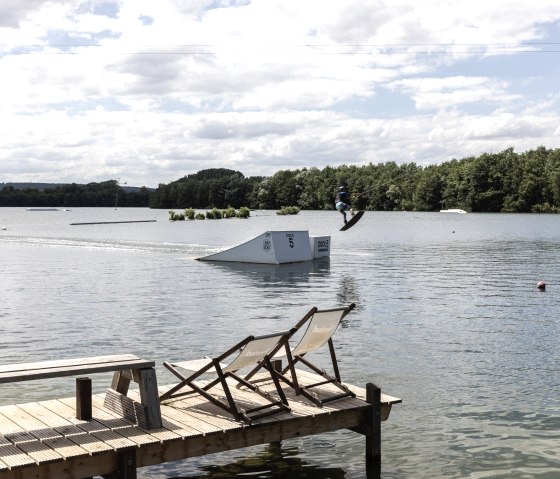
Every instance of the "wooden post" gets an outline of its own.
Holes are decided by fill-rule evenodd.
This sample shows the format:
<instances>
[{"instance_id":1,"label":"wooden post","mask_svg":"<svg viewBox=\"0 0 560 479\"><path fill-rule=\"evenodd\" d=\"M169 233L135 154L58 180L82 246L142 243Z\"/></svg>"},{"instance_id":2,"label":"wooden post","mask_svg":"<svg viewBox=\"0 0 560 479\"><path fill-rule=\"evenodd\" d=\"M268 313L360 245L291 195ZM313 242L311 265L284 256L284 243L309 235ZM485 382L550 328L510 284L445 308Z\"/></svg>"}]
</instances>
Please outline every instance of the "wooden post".
<instances>
[{"instance_id":1,"label":"wooden post","mask_svg":"<svg viewBox=\"0 0 560 479\"><path fill-rule=\"evenodd\" d=\"M76 378L76 418L82 420L91 420L92 416L92 386L91 379L86 377Z\"/></svg>"},{"instance_id":2,"label":"wooden post","mask_svg":"<svg viewBox=\"0 0 560 479\"><path fill-rule=\"evenodd\" d=\"M119 451L117 454L117 470L113 473L101 475L105 479L137 479L137 469L136 448L129 448Z\"/></svg>"},{"instance_id":3,"label":"wooden post","mask_svg":"<svg viewBox=\"0 0 560 479\"><path fill-rule=\"evenodd\" d=\"M367 479L381 479L381 389L372 383L366 383L366 400L371 406L369 409L366 428L366 475Z\"/></svg>"},{"instance_id":4,"label":"wooden post","mask_svg":"<svg viewBox=\"0 0 560 479\"><path fill-rule=\"evenodd\" d=\"M117 479L137 479L136 456L136 448L130 448L122 451L118 453L118 464Z\"/></svg>"},{"instance_id":5,"label":"wooden post","mask_svg":"<svg viewBox=\"0 0 560 479\"><path fill-rule=\"evenodd\" d=\"M132 379L132 371L128 370L119 371L114 372L111 388L120 393L124 395L127 395L131 379Z\"/></svg>"},{"instance_id":6,"label":"wooden post","mask_svg":"<svg viewBox=\"0 0 560 479\"><path fill-rule=\"evenodd\" d=\"M157 384L156 373L154 368L146 368L138 371L139 375L139 390L141 399L141 403L147 407L147 415L148 425L147 429L156 429L162 427L162 423L159 398Z\"/></svg>"}]
</instances>

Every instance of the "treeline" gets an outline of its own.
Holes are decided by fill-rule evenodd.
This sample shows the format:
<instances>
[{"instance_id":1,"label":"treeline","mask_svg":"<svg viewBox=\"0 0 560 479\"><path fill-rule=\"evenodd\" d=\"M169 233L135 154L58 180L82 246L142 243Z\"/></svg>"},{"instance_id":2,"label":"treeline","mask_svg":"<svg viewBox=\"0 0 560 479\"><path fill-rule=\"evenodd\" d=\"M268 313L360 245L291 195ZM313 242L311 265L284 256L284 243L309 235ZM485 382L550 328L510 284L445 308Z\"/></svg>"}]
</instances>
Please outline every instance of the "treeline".
<instances>
[{"instance_id":1,"label":"treeline","mask_svg":"<svg viewBox=\"0 0 560 479\"><path fill-rule=\"evenodd\" d=\"M181 209L190 208L216 208L223 209L229 207L237 208L250 205L253 192L263 182L263 177L251 177L247 178L240 172L228 169L219 168L217 169L206 169L186 176L168 184L160 184L150 198L149 207L154 208L177 208Z\"/></svg>"},{"instance_id":2,"label":"treeline","mask_svg":"<svg viewBox=\"0 0 560 479\"><path fill-rule=\"evenodd\" d=\"M11 186L6 186L0 190L0 206L5 207L12 206L35 207L116 207L147 207L149 203L150 190L144 187L134 191L127 190L119 186L117 180L110 180L105 182L82 185L74 184L65 184L52 188L44 189L32 188L18 189Z\"/></svg>"},{"instance_id":3,"label":"treeline","mask_svg":"<svg viewBox=\"0 0 560 479\"><path fill-rule=\"evenodd\" d=\"M359 166L346 166L282 170L269 177L246 177L240 172L228 169L206 169L179 179L168 184L161 184L154 191L142 187L137 191L125 191L115 180L85 185L72 184L44 190L18 189L8 186L0 190L0 206L40 206L51 207L106 206L163 208L167 209L249 207L253 209L279 209L290 206L308 210L334 209L334 197L340 185L345 185L353 195L353 205L360 209L388 211L437 211L441 209L458 208L474 212L560 212L560 149L539 148L518 154L511 148L498 153L489 153L425 167L410 163L399 164L392 162Z\"/></svg>"},{"instance_id":4,"label":"treeline","mask_svg":"<svg viewBox=\"0 0 560 479\"><path fill-rule=\"evenodd\" d=\"M353 205L360 209L388 211L436 211L449 208L459 208L474 212L560 212L560 149L539 148L519 154L511 148L499 153L489 153L426 167L419 166L414 163L397 164L393 162L360 166L346 166L282 170L267 178L256 177L246 178L240 172L224 169L209 169L183 178L167 185L160 185L149 199L152 208L216 208L248 206L254 209L279 209L285 206L296 206L304 210L334 209L334 197L340 185L345 185L353 195Z\"/></svg>"}]
</instances>

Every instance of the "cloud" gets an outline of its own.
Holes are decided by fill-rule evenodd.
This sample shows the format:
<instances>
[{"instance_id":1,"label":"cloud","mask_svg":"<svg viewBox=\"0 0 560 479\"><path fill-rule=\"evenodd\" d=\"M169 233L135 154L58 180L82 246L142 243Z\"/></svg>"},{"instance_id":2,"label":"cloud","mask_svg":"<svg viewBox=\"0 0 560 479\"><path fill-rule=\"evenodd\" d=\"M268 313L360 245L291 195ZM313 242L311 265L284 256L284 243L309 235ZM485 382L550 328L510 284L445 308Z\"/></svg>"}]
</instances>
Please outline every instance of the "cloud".
<instances>
[{"instance_id":1,"label":"cloud","mask_svg":"<svg viewBox=\"0 0 560 479\"><path fill-rule=\"evenodd\" d=\"M22 20L26 19L28 15L40 9L44 4L51 3L50 0L28 0L24 1L18 0L3 0L0 4L0 27L4 27L17 28ZM68 3L63 0L58 3Z\"/></svg>"},{"instance_id":2,"label":"cloud","mask_svg":"<svg viewBox=\"0 0 560 479\"><path fill-rule=\"evenodd\" d=\"M344 1L256 0L163 0L156 2L145 0L75 0L14 2L7 0L0 5L0 120L5 128L0 139L0 173L4 180L87 182L126 177L127 184L155 186L207 167L231 167L249 175L270 175L279 169L389 161L429 164L511 147L522 150L538 146L560 146L556 54L534 52L553 46L560 23L560 3L549 0L524 5L503 1L485 2L386 0Z\"/></svg>"},{"instance_id":3,"label":"cloud","mask_svg":"<svg viewBox=\"0 0 560 479\"><path fill-rule=\"evenodd\" d=\"M507 82L485 77L472 77L458 76L460 77L422 78L407 79L392 82L387 86L390 90L408 94L414 101L418 110L444 109L467 103L479 103L483 102L504 104L517 98L519 96L507 93L508 86Z\"/></svg>"}]
</instances>

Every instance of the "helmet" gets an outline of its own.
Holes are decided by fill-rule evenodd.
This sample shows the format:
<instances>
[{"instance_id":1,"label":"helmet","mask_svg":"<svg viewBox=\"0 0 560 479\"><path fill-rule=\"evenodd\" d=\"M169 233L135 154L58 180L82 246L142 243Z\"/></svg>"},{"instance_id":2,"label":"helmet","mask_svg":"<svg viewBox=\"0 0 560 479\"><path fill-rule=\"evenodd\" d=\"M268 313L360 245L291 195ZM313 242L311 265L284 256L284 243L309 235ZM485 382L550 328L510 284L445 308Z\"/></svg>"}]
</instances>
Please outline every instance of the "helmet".
<instances>
[{"instance_id":1,"label":"helmet","mask_svg":"<svg viewBox=\"0 0 560 479\"><path fill-rule=\"evenodd\" d=\"M346 191L346 187L345 186L341 186L339 189L339 191L343 192L341 191Z\"/></svg>"}]
</instances>

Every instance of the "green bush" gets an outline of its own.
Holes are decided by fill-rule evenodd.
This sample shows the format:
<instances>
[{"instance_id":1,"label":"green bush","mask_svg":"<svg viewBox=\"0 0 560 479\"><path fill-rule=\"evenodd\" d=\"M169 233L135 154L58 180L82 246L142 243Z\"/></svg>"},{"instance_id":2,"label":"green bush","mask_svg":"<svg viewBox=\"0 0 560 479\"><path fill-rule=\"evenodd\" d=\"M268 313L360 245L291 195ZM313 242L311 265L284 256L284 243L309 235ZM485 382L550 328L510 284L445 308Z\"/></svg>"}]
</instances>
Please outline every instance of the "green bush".
<instances>
[{"instance_id":1,"label":"green bush","mask_svg":"<svg viewBox=\"0 0 560 479\"><path fill-rule=\"evenodd\" d=\"M232 207L231 206L222 211L222 217L225 218L232 218L236 216L236 210Z\"/></svg>"},{"instance_id":2,"label":"green bush","mask_svg":"<svg viewBox=\"0 0 560 479\"><path fill-rule=\"evenodd\" d=\"M196 213L195 209L189 208L185 209L183 213L178 213L172 210L169 211L169 221L179 221L187 219L191 220L198 219L214 219L231 218L235 217L240 218L248 218L250 215L250 209L247 207L242 207L237 211L231 207L226 208L228 209L222 210L215 208L206 211L206 213Z\"/></svg>"},{"instance_id":3,"label":"green bush","mask_svg":"<svg viewBox=\"0 0 560 479\"><path fill-rule=\"evenodd\" d=\"M280 210L275 213L278 215L294 215L299 213L300 212L300 208L296 206L282 206Z\"/></svg>"},{"instance_id":4,"label":"green bush","mask_svg":"<svg viewBox=\"0 0 560 479\"><path fill-rule=\"evenodd\" d=\"M206 218L211 219L222 219L222 212L216 208L214 208L211 210L206 212Z\"/></svg>"},{"instance_id":5,"label":"green bush","mask_svg":"<svg viewBox=\"0 0 560 479\"><path fill-rule=\"evenodd\" d=\"M560 212L560 208L553 206L552 206L547 202L543 203L545 204L538 204L534 205L531 209L531 212L536 213L558 213Z\"/></svg>"},{"instance_id":6,"label":"green bush","mask_svg":"<svg viewBox=\"0 0 560 479\"><path fill-rule=\"evenodd\" d=\"M250 215L250 209L246 207L242 207L237 211L236 216L236 217L241 218L248 218Z\"/></svg>"},{"instance_id":7,"label":"green bush","mask_svg":"<svg viewBox=\"0 0 560 479\"><path fill-rule=\"evenodd\" d=\"M196 214L195 210L191 208L187 208L184 213L186 218L190 220L194 220L195 218L195 214Z\"/></svg>"},{"instance_id":8,"label":"green bush","mask_svg":"<svg viewBox=\"0 0 560 479\"><path fill-rule=\"evenodd\" d=\"M185 219L185 215L182 213L176 213L175 211L171 210L169 212L169 219L172 221L181 221Z\"/></svg>"}]
</instances>

